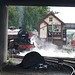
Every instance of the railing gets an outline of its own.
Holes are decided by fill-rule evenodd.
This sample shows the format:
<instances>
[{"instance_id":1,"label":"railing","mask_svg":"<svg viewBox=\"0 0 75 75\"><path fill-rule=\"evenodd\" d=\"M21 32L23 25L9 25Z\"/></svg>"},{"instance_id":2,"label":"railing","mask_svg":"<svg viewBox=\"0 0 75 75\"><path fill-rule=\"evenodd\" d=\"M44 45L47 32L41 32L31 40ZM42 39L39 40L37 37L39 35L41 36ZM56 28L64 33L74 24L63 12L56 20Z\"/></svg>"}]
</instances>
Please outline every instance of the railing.
<instances>
[{"instance_id":1,"label":"railing","mask_svg":"<svg viewBox=\"0 0 75 75\"><path fill-rule=\"evenodd\" d=\"M56 36L60 36L61 38L62 33L60 32L48 32L48 37Z\"/></svg>"}]
</instances>

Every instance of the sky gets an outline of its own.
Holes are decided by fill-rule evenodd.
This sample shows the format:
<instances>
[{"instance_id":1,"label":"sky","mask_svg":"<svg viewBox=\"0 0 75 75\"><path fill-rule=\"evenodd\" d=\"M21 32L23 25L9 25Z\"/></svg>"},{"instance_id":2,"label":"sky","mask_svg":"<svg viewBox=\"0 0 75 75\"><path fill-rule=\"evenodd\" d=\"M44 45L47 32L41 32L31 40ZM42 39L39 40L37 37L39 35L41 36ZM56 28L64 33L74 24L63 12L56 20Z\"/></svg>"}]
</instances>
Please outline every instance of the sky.
<instances>
[{"instance_id":1,"label":"sky","mask_svg":"<svg viewBox=\"0 0 75 75\"><path fill-rule=\"evenodd\" d=\"M50 5L50 10L56 11L60 13L56 14L57 17L65 23L75 23L75 7L51 7Z\"/></svg>"},{"instance_id":2,"label":"sky","mask_svg":"<svg viewBox=\"0 0 75 75\"><path fill-rule=\"evenodd\" d=\"M50 10L53 10L55 13L55 11L60 13L56 14L57 17L65 23L75 23L75 7L51 7L50 5ZM73 29L68 29L67 32L67 34L71 34L75 32L75 30Z\"/></svg>"},{"instance_id":3,"label":"sky","mask_svg":"<svg viewBox=\"0 0 75 75\"><path fill-rule=\"evenodd\" d=\"M65 32L67 32L67 34L71 34L75 33L75 29L69 29Z\"/></svg>"}]
</instances>

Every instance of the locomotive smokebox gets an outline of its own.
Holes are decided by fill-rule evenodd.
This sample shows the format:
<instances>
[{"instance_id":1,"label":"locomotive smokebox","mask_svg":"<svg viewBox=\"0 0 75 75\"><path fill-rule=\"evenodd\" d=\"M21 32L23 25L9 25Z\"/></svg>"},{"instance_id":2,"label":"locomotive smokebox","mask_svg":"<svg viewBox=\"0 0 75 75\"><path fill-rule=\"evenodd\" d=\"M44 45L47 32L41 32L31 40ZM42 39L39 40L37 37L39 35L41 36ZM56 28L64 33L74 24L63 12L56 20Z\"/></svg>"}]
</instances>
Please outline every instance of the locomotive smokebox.
<instances>
[{"instance_id":1,"label":"locomotive smokebox","mask_svg":"<svg viewBox=\"0 0 75 75\"><path fill-rule=\"evenodd\" d=\"M44 65L47 67L45 64L45 60L44 59L39 53L35 52L31 52L27 54L26 54L23 59L23 60L20 65L24 68L27 69L40 69L45 68Z\"/></svg>"}]
</instances>

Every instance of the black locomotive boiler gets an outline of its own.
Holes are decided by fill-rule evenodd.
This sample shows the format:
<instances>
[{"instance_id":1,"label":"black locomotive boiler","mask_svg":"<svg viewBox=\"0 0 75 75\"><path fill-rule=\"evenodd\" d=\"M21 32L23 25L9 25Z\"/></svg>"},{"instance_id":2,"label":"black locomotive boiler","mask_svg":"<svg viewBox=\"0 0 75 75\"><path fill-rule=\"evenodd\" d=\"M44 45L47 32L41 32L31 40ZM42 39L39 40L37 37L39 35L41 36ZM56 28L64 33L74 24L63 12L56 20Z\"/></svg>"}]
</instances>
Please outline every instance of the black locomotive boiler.
<instances>
[{"instance_id":1,"label":"black locomotive boiler","mask_svg":"<svg viewBox=\"0 0 75 75\"><path fill-rule=\"evenodd\" d=\"M16 38L12 41L10 41L10 46L9 44L11 51L13 51L15 53L24 51L25 50L31 50L29 49L34 47L33 43L32 45L30 40L28 31L22 30L21 29L18 33Z\"/></svg>"}]
</instances>

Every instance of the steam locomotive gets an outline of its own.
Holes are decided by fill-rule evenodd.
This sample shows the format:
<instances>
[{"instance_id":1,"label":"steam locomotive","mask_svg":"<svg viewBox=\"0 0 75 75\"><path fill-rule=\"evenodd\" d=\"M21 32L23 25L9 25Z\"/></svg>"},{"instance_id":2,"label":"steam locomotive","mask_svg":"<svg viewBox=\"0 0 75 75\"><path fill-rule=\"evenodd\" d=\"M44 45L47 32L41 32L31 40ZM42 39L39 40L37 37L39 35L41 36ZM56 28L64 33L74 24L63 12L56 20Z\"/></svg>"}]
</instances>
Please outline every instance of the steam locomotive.
<instances>
[{"instance_id":1,"label":"steam locomotive","mask_svg":"<svg viewBox=\"0 0 75 75\"><path fill-rule=\"evenodd\" d=\"M18 33L16 38L13 39L15 40L10 40L9 46L9 50L10 50L14 53L18 53L23 51L26 50L31 50L29 49L34 47L33 43L32 45L30 40L28 31L23 30L21 29Z\"/></svg>"}]
</instances>

